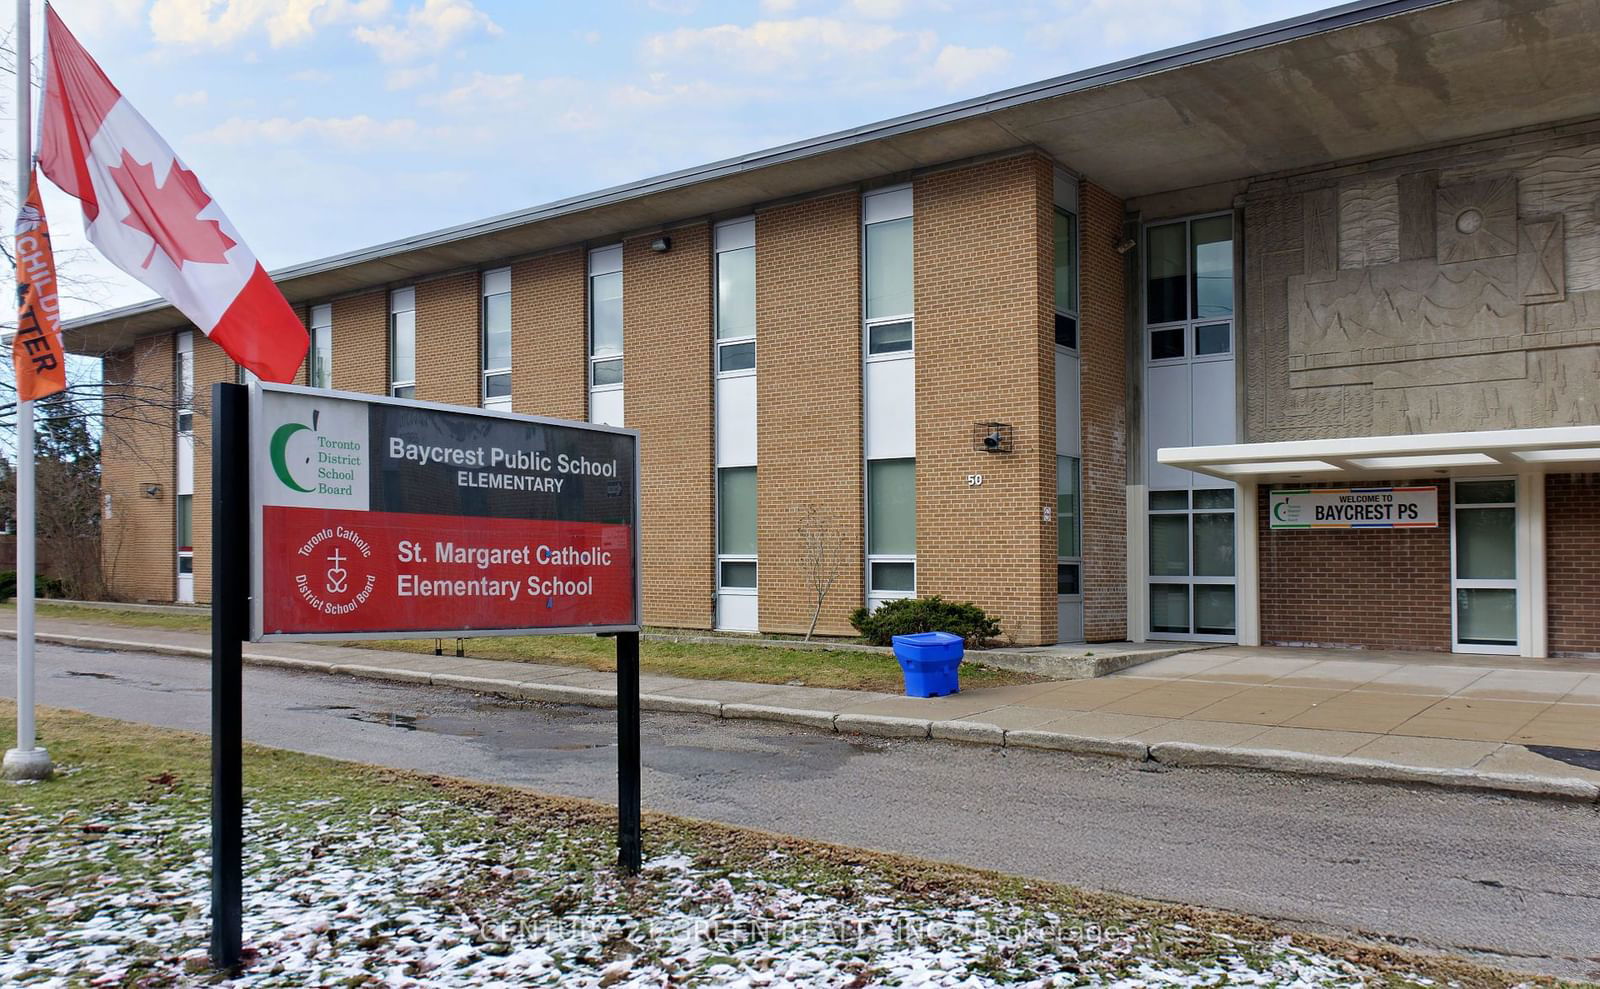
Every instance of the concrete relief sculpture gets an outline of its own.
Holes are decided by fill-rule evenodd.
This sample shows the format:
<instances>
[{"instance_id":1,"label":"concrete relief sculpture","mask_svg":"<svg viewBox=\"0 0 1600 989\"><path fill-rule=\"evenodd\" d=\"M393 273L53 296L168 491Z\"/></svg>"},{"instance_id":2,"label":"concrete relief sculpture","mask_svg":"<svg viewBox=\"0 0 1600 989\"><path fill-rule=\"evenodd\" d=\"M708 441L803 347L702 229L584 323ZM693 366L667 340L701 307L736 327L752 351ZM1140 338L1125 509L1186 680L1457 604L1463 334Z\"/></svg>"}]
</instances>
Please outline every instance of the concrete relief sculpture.
<instances>
[{"instance_id":1,"label":"concrete relief sculpture","mask_svg":"<svg viewBox=\"0 0 1600 989\"><path fill-rule=\"evenodd\" d=\"M1259 441L1326 435L1396 434L1600 422L1600 220L1600 134L1579 143L1569 137L1499 155L1492 149L1471 156L1436 153L1392 172L1352 175L1335 184L1312 177L1245 197L1247 438ZM1303 222L1293 227L1280 221L1298 211Z\"/></svg>"}]
</instances>

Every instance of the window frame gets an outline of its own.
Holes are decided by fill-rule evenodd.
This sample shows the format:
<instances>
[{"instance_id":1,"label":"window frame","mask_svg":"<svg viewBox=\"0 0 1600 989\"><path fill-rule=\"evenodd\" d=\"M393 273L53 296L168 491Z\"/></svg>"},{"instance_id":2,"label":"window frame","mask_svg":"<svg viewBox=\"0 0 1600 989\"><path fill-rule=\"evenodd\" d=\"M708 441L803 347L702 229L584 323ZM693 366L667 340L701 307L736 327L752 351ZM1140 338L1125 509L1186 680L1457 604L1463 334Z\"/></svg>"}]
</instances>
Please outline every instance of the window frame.
<instances>
[{"instance_id":1,"label":"window frame","mask_svg":"<svg viewBox=\"0 0 1600 989\"><path fill-rule=\"evenodd\" d=\"M915 285L915 218L911 187L907 185L874 190L863 195L858 247L860 259L860 291L862 326L861 348L864 361L873 363L914 358L916 350ZM869 317L867 311L871 274L868 247L868 232L871 227L902 221L907 222L912 232L911 280L912 305L909 312ZM909 322L911 330L911 346L901 350L874 352L872 348L872 332L875 328Z\"/></svg>"},{"instance_id":2,"label":"window frame","mask_svg":"<svg viewBox=\"0 0 1600 989\"><path fill-rule=\"evenodd\" d=\"M1522 560L1522 502L1525 495L1521 481L1516 476L1452 477L1450 485L1450 596L1452 652L1466 654L1519 655L1521 648L1521 613L1526 601ZM1460 513L1478 510L1512 508L1512 557L1515 575L1511 578L1460 578L1459 573L1458 548ZM1514 595L1514 616L1513 639L1511 643L1488 643L1462 640L1460 636L1460 592L1464 590L1511 590ZM1459 485L1483 482L1511 482L1514 501L1508 502L1476 502L1463 505L1457 495Z\"/></svg>"},{"instance_id":3,"label":"window frame","mask_svg":"<svg viewBox=\"0 0 1600 989\"><path fill-rule=\"evenodd\" d=\"M310 340L306 373L306 382L309 387L332 389L332 304L324 303L311 306L308 315L308 329ZM325 370L327 380L325 384L319 382L319 370Z\"/></svg>"},{"instance_id":4,"label":"window frame","mask_svg":"<svg viewBox=\"0 0 1600 989\"><path fill-rule=\"evenodd\" d=\"M757 465L737 465L715 467L714 488L714 500L715 586L718 594L754 596L758 593L760 576L759 551L759 474ZM728 553L722 548L723 471L748 470L754 479L757 502L752 509L756 524L757 551L753 553ZM726 585L723 581L724 563L752 563L756 568L756 582L750 586Z\"/></svg>"},{"instance_id":5,"label":"window frame","mask_svg":"<svg viewBox=\"0 0 1600 989\"><path fill-rule=\"evenodd\" d=\"M391 290L389 297L388 336L389 358L388 363L389 397L416 400L416 298L414 285ZM410 345L412 364L410 379L396 377L396 362L398 331L398 317L407 313L411 314ZM398 308L401 297L409 298L409 308ZM403 390L409 390L409 394L399 394Z\"/></svg>"},{"instance_id":6,"label":"window frame","mask_svg":"<svg viewBox=\"0 0 1600 989\"><path fill-rule=\"evenodd\" d=\"M756 313L752 312L750 333L735 337L723 337L721 333L722 313L720 288L723 259L727 256L745 251L750 251L752 284L755 276L755 218L749 217L720 223L715 227L712 275L713 303L712 307L713 371L717 378L735 378L756 375L759 359L757 339ZM725 369L723 365L724 350L751 345L753 357L751 367L745 368ZM723 246L724 238L731 242L731 246Z\"/></svg>"},{"instance_id":7,"label":"window frame","mask_svg":"<svg viewBox=\"0 0 1600 989\"><path fill-rule=\"evenodd\" d=\"M512 289L510 267L483 270L480 274L480 330L479 337L480 359L480 406L485 409L509 410L512 406L511 380L512 368L511 338L513 331L510 308ZM503 367L489 367L489 299L502 297L507 299L507 364ZM507 386L506 395L489 397L490 378L505 377ZM497 285L503 279L503 290ZM495 283L495 290L491 291L491 282Z\"/></svg>"},{"instance_id":8,"label":"window frame","mask_svg":"<svg viewBox=\"0 0 1600 989\"><path fill-rule=\"evenodd\" d=\"M1147 492L1145 505L1146 557L1144 561L1147 638L1165 640L1235 642L1238 638L1239 527L1241 514L1240 491L1235 485L1218 487L1160 488ZM1232 576L1197 575L1196 515L1227 515L1232 517L1234 559ZM1155 542L1150 535L1155 517L1184 517L1184 543L1186 558L1185 575L1154 574L1150 558ZM1227 586L1234 589L1234 632L1228 633L1199 631L1197 611L1198 586ZM1155 631L1152 588L1159 586L1181 586L1186 588L1188 630L1183 632ZM1233 503L1228 507L1196 507L1195 494L1214 491L1231 491ZM1181 508L1154 508L1150 495L1181 492L1185 495L1185 506Z\"/></svg>"},{"instance_id":9,"label":"window frame","mask_svg":"<svg viewBox=\"0 0 1600 989\"><path fill-rule=\"evenodd\" d=\"M174 421L176 436L181 437L193 437L194 394L195 369L194 358L194 340L193 331L180 331L174 345L177 358L176 370L178 398Z\"/></svg>"},{"instance_id":10,"label":"window frame","mask_svg":"<svg viewBox=\"0 0 1600 989\"><path fill-rule=\"evenodd\" d=\"M911 464L913 511L913 546L915 546L916 526L914 510L916 491L916 457L886 457L864 461L863 473L864 507L863 530L866 565L864 587L869 600L875 598L880 601L904 598L913 598L917 596L917 555L914 548L911 553L876 553L872 551L872 503L873 491L871 466L875 463L904 462ZM878 589L873 582L873 572L875 564L909 564L912 568L912 586L910 590L898 589Z\"/></svg>"},{"instance_id":11,"label":"window frame","mask_svg":"<svg viewBox=\"0 0 1600 989\"><path fill-rule=\"evenodd\" d=\"M1225 316L1199 316L1194 265L1194 224L1220 218L1230 219L1230 246L1237 245L1238 225L1232 209L1145 223L1143 227L1143 242L1141 246L1141 286L1139 304L1144 315L1143 356L1147 367L1224 361L1234 359L1237 350L1238 290L1239 272L1236 263L1232 273L1235 298L1233 311ZM1183 319L1156 323L1149 322L1150 230L1179 225L1184 229L1184 268L1182 277L1185 288L1185 310ZM1228 348L1224 351L1199 354L1197 347L1199 329L1220 325L1228 326ZM1154 358L1153 338L1158 332L1181 330L1183 353L1177 356Z\"/></svg>"},{"instance_id":12,"label":"window frame","mask_svg":"<svg viewBox=\"0 0 1600 989\"><path fill-rule=\"evenodd\" d=\"M1057 597L1066 600L1083 600L1082 575L1082 531L1083 513L1081 457L1057 454L1057 492L1056 521L1058 529L1057 540ZM1059 507L1061 470L1064 462L1070 463L1075 479L1076 506L1073 521L1076 531L1076 542L1078 551L1077 555L1062 555L1059 551L1062 520ZM1072 592L1060 592L1060 581L1063 567L1074 567L1077 572L1075 583L1078 589Z\"/></svg>"},{"instance_id":13,"label":"window frame","mask_svg":"<svg viewBox=\"0 0 1600 989\"><path fill-rule=\"evenodd\" d=\"M594 381L597 365L614 362L625 371L625 321L618 329L623 342L617 353L600 356L595 355L595 279L616 274L620 288L618 298L621 302L618 317L622 322L626 303L626 287L623 271L623 248L619 244L589 250L587 258L586 291L586 385L590 393L621 391L626 380L620 374L617 381L598 384ZM596 271L597 264L605 266L605 270Z\"/></svg>"},{"instance_id":14,"label":"window frame","mask_svg":"<svg viewBox=\"0 0 1600 989\"><path fill-rule=\"evenodd\" d=\"M1053 216L1058 215L1068 217L1071 222L1073 247L1073 266L1075 270L1073 280L1077 295L1076 306L1064 308L1060 306L1052 283L1053 311L1056 317L1069 317L1073 323L1073 341L1071 345L1061 343L1057 333L1054 345L1073 354L1079 354L1081 341L1081 298L1082 294L1081 273L1081 255L1082 241L1081 226L1077 212L1055 203Z\"/></svg>"}]
</instances>

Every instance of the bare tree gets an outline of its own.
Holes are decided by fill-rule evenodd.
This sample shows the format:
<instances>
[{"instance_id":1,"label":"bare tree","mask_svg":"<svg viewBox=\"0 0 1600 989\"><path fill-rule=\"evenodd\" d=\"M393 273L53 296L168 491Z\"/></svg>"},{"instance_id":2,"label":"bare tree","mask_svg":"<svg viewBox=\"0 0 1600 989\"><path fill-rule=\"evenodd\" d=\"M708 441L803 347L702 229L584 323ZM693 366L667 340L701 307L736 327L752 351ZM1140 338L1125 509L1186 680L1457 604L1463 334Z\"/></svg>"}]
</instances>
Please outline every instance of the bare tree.
<instances>
[{"instance_id":1,"label":"bare tree","mask_svg":"<svg viewBox=\"0 0 1600 989\"><path fill-rule=\"evenodd\" d=\"M828 595L841 572L844 560L843 545L843 532L834 517L812 502L803 508L797 531L801 544L802 564L813 607L805 641L809 641L814 633Z\"/></svg>"}]
</instances>

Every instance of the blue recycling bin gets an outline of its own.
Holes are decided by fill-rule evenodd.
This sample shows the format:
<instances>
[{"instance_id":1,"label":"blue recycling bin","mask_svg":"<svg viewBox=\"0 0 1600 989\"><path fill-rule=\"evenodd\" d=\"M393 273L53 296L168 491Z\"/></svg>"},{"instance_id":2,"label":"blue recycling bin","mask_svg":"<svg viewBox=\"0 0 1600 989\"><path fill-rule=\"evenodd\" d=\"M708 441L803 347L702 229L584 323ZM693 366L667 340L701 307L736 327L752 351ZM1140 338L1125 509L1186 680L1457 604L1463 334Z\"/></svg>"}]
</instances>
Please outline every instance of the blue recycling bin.
<instances>
[{"instance_id":1,"label":"blue recycling bin","mask_svg":"<svg viewBox=\"0 0 1600 989\"><path fill-rule=\"evenodd\" d=\"M958 669L964 654L964 639L950 632L932 632L892 636L894 653L903 671L906 695L917 697L929 697L953 694L959 692Z\"/></svg>"}]
</instances>

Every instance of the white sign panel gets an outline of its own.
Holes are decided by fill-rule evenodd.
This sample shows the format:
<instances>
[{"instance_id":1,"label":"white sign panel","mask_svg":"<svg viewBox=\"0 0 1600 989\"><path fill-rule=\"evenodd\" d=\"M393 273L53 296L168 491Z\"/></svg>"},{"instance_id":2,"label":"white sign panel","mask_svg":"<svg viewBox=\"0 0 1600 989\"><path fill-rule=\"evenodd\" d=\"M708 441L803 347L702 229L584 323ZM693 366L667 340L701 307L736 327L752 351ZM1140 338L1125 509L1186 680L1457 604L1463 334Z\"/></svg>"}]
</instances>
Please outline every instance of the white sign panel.
<instances>
[{"instance_id":1,"label":"white sign panel","mask_svg":"<svg viewBox=\"0 0 1600 989\"><path fill-rule=\"evenodd\" d=\"M1432 486L1415 487L1326 488L1273 490L1269 496L1270 529L1367 528L1438 527L1437 489Z\"/></svg>"}]
</instances>

